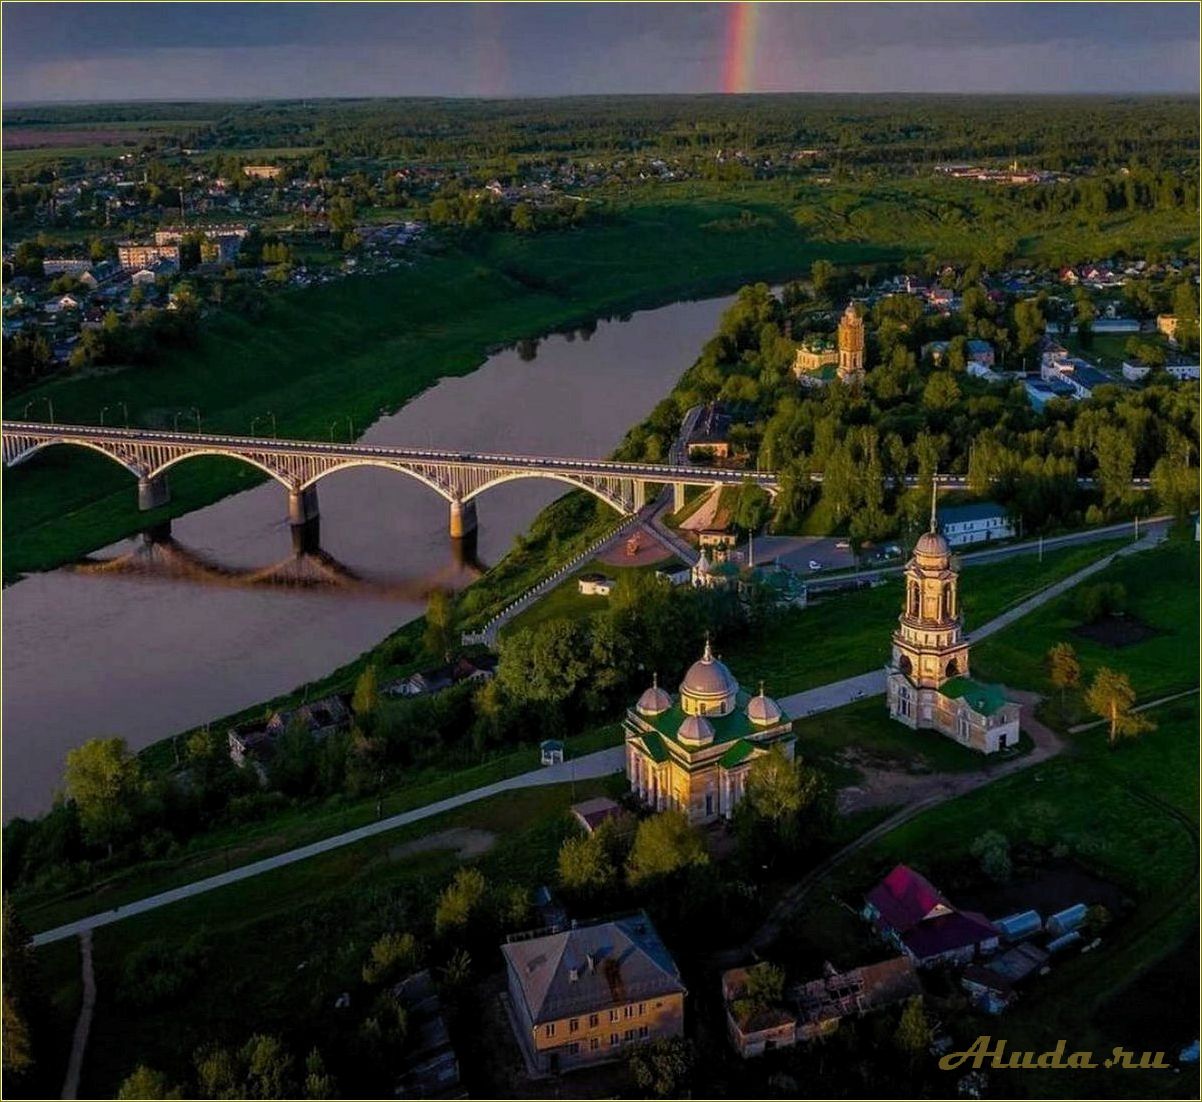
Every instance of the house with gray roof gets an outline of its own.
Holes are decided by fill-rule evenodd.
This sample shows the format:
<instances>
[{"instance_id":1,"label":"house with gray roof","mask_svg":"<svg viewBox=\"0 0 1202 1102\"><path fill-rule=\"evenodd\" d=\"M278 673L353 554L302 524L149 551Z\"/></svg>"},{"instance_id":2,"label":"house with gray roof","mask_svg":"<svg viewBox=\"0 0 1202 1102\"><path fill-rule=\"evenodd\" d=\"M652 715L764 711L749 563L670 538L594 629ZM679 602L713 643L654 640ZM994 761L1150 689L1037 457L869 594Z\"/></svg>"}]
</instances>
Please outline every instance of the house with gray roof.
<instances>
[{"instance_id":1,"label":"house with gray roof","mask_svg":"<svg viewBox=\"0 0 1202 1102\"><path fill-rule=\"evenodd\" d=\"M507 1012L528 1066L535 1072L553 1073L621 1058L631 1045L655 1039L682 1035L685 990L676 965L645 912L621 918L580 925L547 934L515 935L501 947L507 970Z\"/></svg>"}]
</instances>

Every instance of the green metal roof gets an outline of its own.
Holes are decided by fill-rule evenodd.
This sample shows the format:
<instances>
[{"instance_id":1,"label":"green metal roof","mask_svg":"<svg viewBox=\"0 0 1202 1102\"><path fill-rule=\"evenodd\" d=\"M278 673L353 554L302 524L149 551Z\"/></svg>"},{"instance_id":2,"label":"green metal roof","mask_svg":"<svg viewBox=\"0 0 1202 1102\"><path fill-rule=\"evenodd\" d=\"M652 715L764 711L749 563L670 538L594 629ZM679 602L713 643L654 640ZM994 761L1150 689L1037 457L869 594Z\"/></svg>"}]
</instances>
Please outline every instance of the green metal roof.
<instances>
[{"instance_id":1,"label":"green metal roof","mask_svg":"<svg viewBox=\"0 0 1202 1102\"><path fill-rule=\"evenodd\" d=\"M982 715L994 715L1008 702L1001 686L984 684L965 677L957 677L945 682L939 690L946 696L955 699L965 699L973 710Z\"/></svg>"},{"instance_id":2,"label":"green metal roof","mask_svg":"<svg viewBox=\"0 0 1202 1102\"><path fill-rule=\"evenodd\" d=\"M731 768L741 763L754 753L755 747L745 739L739 739L731 745L719 760L719 765L724 768Z\"/></svg>"},{"instance_id":3,"label":"green metal roof","mask_svg":"<svg viewBox=\"0 0 1202 1102\"><path fill-rule=\"evenodd\" d=\"M658 765L668 760L669 755L661 737L652 731L641 735L641 740L648 754Z\"/></svg>"},{"instance_id":4,"label":"green metal roof","mask_svg":"<svg viewBox=\"0 0 1202 1102\"><path fill-rule=\"evenodd\" d=\"M740 692L737 697L735 711L725 716L719 716L709 713L704 716L715 732L714 744L728 743L759 731L746 715L746 707L749 699L746 693ZM677 733L686 716L677 699L667 711L655 716L638 716L643 722L653 727L662 736L680 745ZM697 750L696 746L684 746L691 752Z\"/></svg>"}]
</instances>

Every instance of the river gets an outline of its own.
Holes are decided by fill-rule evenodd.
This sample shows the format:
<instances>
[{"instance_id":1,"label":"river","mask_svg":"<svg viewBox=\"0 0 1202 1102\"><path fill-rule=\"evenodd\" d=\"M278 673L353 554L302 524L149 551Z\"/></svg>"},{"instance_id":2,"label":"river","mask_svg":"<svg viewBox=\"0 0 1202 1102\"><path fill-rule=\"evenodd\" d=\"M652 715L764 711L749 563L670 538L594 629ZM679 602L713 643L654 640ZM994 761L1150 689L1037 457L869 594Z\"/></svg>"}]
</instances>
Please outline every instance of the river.
<instances>
[{"instance_id":1,"label":"river","mask_svg":"<svg viewBox=\"0 0 1202 1102\"><path fill-rule=\"evenodd\" d=\"M294 548L283 489L273 481L174 520L168 538L134 537L98 551L82 564L28 577L5 590L3 625L3 788L5 817L39 814L50 806L68 750L93 737L120 735L134 749L270 698L333 671L424 611L423 593L433 584L464 586L475 576L452 552L446 501L410 477L383 470L357 467L320 481L320 550ZM675 304L598 324L592 335L554 335L540 340L533 360L513 349L494 354L471 375L443 380L361 435L364 442L468 450L603 457L665 396L714 331L730 297ZM524 480L502 484L477 498L480 524L476 556L485 563L496 562L545 505L565 492L556 481Z\"/></svg>"}]
</instances>

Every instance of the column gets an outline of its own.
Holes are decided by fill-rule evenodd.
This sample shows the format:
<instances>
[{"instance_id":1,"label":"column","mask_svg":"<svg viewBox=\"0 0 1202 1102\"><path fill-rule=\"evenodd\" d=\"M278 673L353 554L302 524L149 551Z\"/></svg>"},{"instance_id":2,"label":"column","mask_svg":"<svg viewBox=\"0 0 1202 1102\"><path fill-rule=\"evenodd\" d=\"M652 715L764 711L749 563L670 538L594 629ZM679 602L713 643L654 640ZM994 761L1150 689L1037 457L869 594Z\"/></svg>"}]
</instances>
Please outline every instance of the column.
<instances>
[{"instance_id":1,"label":"column","mask_svg":"<svg viewBox=\"0 0 1202 1102\"><path fill-rule=\"evenodd\" d=\"M289 522L293 525L303 525L318 518L319 514L316 486L310 486L299 490L289 489L288 501Z\"/></svg>"},{"instance_id":2,"label":"column","mask_svg":"<svg viewBox=\"0 0 1202 1102\"><path fill-rule=\"evenodd\" d=\"M477 529L477 514L474 500L466 502L458 500L452 500L450 504L450 536L455 539L461 539Z\"/></svg>"},{"instance_id":3,"label":"column","mask_svg":"<svg viewBox=\"0 0 1202 1102\"><path fill-rule=\"evenodd\" d=\"M685 485L682 483L673 483L673 513L679 513L685 506Z\"/></svg>"},{"instance_id":4,"label":"column","mask_svg":"<svg viewBox=\"0 0 1202 1102\"><path fill-rule=\"evenodd\" d=\"M138 506L141 511L147 511L166 505L170 499L167 475L163 474L153 478L139 477L138 484Z\"/></svg>"},{"instance_id":5,"label":"column","mask_svg":"<svg viewBox=\"0 0 1202 1102\"><path fill-rule=\"evenodd\" d=\"M636 513L646 505L646 492L647 486L646 482L637 479L632 481L633 499L633 509Z\"/></svg>"}]
</instances>

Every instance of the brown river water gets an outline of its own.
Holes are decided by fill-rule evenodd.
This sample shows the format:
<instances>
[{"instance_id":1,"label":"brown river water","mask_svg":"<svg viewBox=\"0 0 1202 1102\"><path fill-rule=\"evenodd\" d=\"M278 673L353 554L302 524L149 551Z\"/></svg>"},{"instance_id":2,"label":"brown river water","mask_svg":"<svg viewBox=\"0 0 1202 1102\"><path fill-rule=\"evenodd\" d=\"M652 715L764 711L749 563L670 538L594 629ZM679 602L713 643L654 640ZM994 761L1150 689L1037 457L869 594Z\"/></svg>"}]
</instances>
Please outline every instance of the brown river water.
<instances>
[{"instance_id":1,"label":"brown river water","mask_svg":"<svg viewBox=\"0 0 1202 1102\"><path fill-rule=\"evenodd\" d=\"M433 584L466 586L476 574L449 541L447 502L411 477L383 470L357 467L319 482L320 547L297 548L286 515L286 494L276 482L262 485L174 520L168 532L133 537L98 551L86 563L28 577L5 590L3 609L3 791L5 817L39 814L51 805L67 751L92 737L122 735L134 749L290 690L349 661L425 610L423 595ZM661 400L711 336L730 298L716 298L636 313L626 321L601 321L589 338L554 335L541 340L531 361L513 349L494 354L473 374L443 380L361 435L368 443L602 458ZM479 527L475 559L495 563L543 507L565 491L558 482L533 479L506 483L478 497Z\"/></svg>"}]
</instances>

